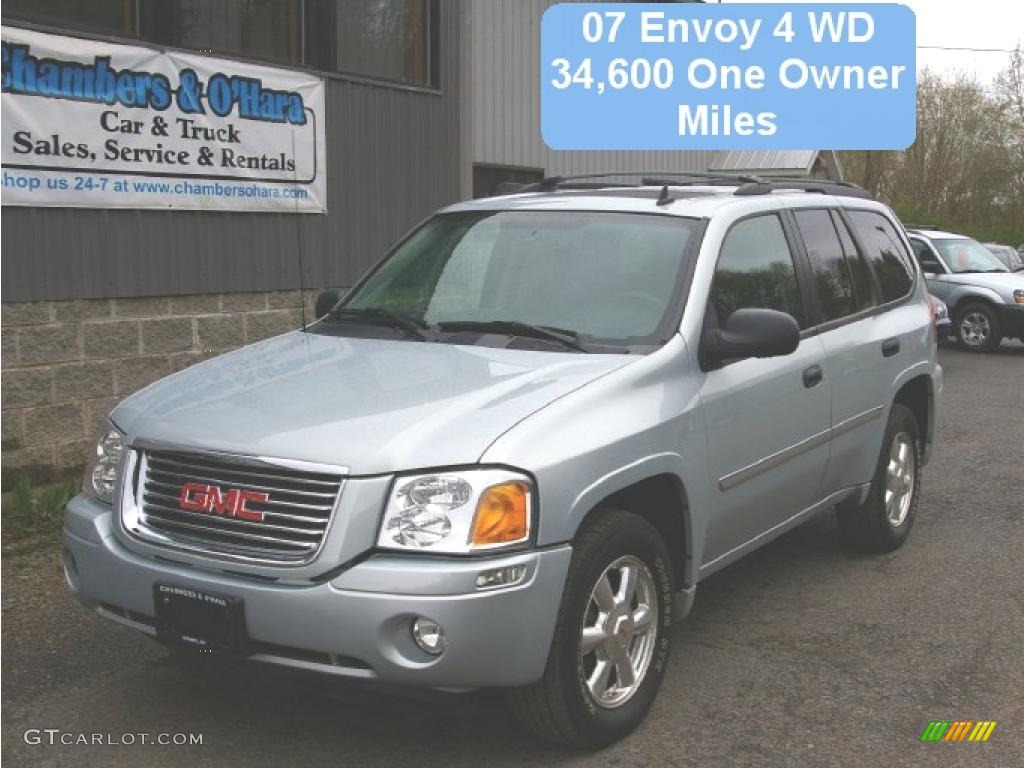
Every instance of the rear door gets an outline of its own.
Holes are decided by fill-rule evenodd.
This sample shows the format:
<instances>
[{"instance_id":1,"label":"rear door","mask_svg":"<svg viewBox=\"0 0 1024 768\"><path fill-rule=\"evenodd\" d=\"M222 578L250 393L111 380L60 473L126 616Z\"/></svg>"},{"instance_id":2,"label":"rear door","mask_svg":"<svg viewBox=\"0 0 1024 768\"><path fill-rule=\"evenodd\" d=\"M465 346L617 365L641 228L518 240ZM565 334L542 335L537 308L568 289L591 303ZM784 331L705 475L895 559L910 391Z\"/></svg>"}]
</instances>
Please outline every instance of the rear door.
<instances>
[{"instance_id":1,"label":"rear door","mask_svg":"<svg viewBox=\"0 0 1024 768\"><path fill-rule=\"evenodd\" d=\"M837 209L794 209L792 216L812 273L820 336L826 355L825 374L831 383L831 437L828 463L821 494L827 496L870 479L882 435L884 406L890 390L882 378L883 357L892 347L892 328L876 310L880 302L880 291L864 255L854 242L848 225Z\"/></svg>"},{"instance_id":2,"label":"rear door","mask_svg":"<svg viewBox=\"0 0 1024 768\"><path fill-rule=\"evenodd\" d=\"M829 381L820 376L825 357L820 338L806 331L796 352L784 357L738 360L706 372L700 391L706 420L714 514L708 532L703 567L717 569L746 550L742 547L816 502L827 460L827 440L830 421ZM705 324L723 325L735 309L755 307L774 309L792 314L804 329L811 322L805 298L807 286L793 257L791 236L780 213L752 216L735 223L724 238L708 302Z\"/></svg>"},{"instance_id":3,"label":"rear door","mask_svg":"<svg viewBox=\"0 0 1024 768\"><path fill-rule=\"evenodd\" d=\"M833 380L832 437L825 489L832 492L869 482L874 472L897 380L909 366L928 357L933 340L930 313L926 304L913 298L915 290L915 273L909 253L894 222L877 210L842 209L833 216L848 266L868 272L874 306L861 306L855 314L822 323L822 340L828 354L828 367Z\"/></svg>"}]
</instances>

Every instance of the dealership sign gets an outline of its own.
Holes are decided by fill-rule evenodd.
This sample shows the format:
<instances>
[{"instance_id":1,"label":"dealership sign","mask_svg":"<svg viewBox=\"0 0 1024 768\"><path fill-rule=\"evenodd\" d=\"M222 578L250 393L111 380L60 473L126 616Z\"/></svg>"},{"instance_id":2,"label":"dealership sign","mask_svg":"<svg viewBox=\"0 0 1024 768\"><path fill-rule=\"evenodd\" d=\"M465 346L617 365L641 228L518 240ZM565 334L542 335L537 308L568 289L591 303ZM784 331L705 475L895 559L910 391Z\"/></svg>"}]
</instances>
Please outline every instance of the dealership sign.
<instances>
[{"instance_id":1,"label":"dealership sign","mask_svg":"<svg viewBox=\"0 0 1024 768\"><path fill-rule=\"evenodd\" d=\"M324 103L324 81L307 74L196 54L169 52L2 27L2 201L5 205L265 211L320 213L326 211Z\"/></svg>"}]
</instances>

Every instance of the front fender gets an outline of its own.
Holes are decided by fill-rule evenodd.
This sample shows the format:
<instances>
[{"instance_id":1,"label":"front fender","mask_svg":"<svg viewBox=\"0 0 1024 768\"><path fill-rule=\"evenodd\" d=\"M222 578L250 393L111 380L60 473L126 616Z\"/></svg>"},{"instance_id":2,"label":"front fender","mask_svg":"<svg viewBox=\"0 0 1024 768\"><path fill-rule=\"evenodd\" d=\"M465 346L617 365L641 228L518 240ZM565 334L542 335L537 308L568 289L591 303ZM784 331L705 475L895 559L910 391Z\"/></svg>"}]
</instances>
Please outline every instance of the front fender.
<instances>
[{"instance_id":1,"label":"front fender","mask_svg":"<svg viewBox=\"0 0 1024 768\"><path fill-rule=\"evenodd\" d=\"M695 531L691 511L693 507L689 489L693 488L700 497L700 492L696 478L686 481L687 469L682 456L677 453L667 452L646 457L616 469L597 479L579 493L570 506L567 523L576 531L591 511L598 507L604 499L648 479L660 476L671 476L680 483L686 502L679 512L682 517L686 547L682 580L687 585L695 584L698 576L700 559L693 554L703 551L705 526L701 526ZM704 505L698 501L697 509L705 509Z\"/></svg>"},{"instance_id":2,"label":"front fender","mask_svg":"<svg viewBox=\"0 0 1024 768\"><path fill-rule=\"evenodd\" d=\"M980 301L996 305L1002 305L1006 303L1002 297L994 290L981 286L951 286L949 297L946 302L951 312L955 314L957 307L971 301Z\"/></svg>"},{"instance_id":3,"label":"front fender","mask_svg":"<svg viewBox=\"0 0 1024 768\"><path fill-rule=\"evenodd\" d=\"M660 350L627 365L546 406L505 433L481 456L480 461L521 467L531 472L537 479L540 511L537 543L542 546L571 541L588 513L607 497L638 482L659 475L671 475L681 483L688 505L678 513L685 516L686 548L682 578L688 585L696 582L698 565L703 551L709 496L705 425L683 339L679 335Z\"/></svg>"}]
</instances>

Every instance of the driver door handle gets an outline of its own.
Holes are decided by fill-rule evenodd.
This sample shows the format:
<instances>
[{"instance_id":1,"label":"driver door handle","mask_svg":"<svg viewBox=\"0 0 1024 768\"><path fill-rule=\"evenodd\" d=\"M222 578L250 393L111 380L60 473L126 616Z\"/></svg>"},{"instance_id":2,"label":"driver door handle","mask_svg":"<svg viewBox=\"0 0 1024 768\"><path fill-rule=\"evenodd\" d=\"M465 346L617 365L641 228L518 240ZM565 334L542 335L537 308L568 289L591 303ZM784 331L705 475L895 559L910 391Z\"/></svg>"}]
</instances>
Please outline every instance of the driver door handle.
<instances>
[{"instance_id":1,"label":"driver door handle","mask_svg":"<svg viewBox=\"0 0 1024 768\"><path fill-rule=\"evenodd\" d=\"M802 374L803 381L805 388L812 388L818 385L823 379L823 371L820 365L812 365L805 369Z\"/></svg>"}]
</instances>

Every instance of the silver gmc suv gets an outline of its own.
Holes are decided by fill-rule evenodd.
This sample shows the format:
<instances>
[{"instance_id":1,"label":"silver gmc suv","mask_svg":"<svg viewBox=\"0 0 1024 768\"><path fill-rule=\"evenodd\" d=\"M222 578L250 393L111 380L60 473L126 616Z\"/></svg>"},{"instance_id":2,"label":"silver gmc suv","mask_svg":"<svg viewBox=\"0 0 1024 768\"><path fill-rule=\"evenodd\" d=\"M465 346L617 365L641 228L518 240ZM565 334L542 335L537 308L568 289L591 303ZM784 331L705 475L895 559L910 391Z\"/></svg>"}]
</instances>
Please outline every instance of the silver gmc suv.
<instances>
[{"instance_id":1,"label":"silver gmc suv","mask_svg":"<svg viewBox=\"0 0 1024 768\"><path fill-rule=\"evenodd\" d=\"M900 222L851 184L662 175L639 184L553 178L509 196L449 206L419 226L348 293L322 293L315 324L221 356L157 382L116 406L99 441L82 493L67 506L63 560L70 589L96 613L174 646L347 678L447 689L505 688L520 722L543 737L593 749L621 738L640 722L660 687L673 641L672 624L689 613L698 582L821 511L836 507L842 536L862 551L887 552L903 544L913 523L943 387L926 290Z\"/></svg>"}]
</instances>

